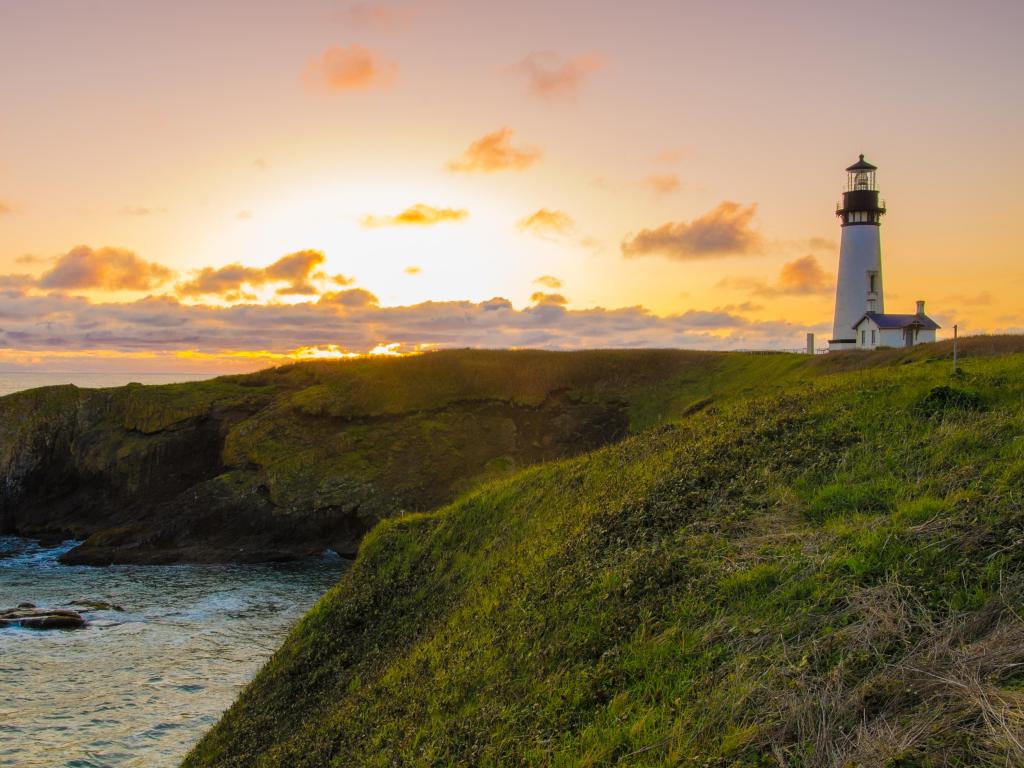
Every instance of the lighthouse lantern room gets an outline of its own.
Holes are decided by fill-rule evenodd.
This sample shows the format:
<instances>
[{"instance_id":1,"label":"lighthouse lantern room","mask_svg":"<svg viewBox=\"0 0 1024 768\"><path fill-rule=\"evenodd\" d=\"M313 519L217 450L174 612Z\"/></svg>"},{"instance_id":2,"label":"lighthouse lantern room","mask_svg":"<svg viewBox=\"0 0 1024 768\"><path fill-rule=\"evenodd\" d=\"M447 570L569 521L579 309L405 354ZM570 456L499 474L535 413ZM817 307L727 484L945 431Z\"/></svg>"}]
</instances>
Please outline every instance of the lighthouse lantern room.
<instances>
[{"instance_id":1,"label":"lighthouse lantern room","mask_svg":"<svg viewBox=\"0 0 1024 768\"><path fill-rule=\"evenodd\" d=\"M880 199L876 179L877 167L866 161L861 154L859 160L847 168L847 185L836 211L842 227L833 332L829 345L830 351L874 348L880 346L907 346L936 339L934 333L938 325L924 315L923 302L918 303L918 312L912 315L885 315L880 242L880 226L887 209ZM898 327L899 333L889 333Z\"/></svg>"}]
</instances>

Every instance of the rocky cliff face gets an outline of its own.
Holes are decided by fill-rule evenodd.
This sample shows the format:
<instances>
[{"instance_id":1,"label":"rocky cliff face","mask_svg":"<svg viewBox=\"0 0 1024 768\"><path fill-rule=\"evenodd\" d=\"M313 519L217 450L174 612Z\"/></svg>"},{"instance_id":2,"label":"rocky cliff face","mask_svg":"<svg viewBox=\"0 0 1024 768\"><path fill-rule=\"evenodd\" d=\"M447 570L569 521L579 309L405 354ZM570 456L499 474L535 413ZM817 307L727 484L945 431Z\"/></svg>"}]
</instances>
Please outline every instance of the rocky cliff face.
<instances>
[{"instance_id":1,"label":"rocky cliff face","mask_svg":"<svg viewBox=\"0 0 1024 768\"><path fill-rule=\"evenodd\" d=\"M353 556L364 534L383 518L442 505L470 487L530 464L584 452L627 435L630 425L628 393L676 374L682 361L660 352L639 368L626 359L534 353L462 353L430 355L428 360L307 365L184 385L87 390L66 386L27 391L0 399L0 532L42 538L80 538L85 542L64 557L74 563L246 562L291 559L331 550ZM522 381L521 364L530 372L529 381Z\"/></svg>"},{"instance_id":2,"label":"rocky cliff face","mask_svg":"<svg viewBox=\"0 0 1024 768\"><path fill-rule=\"evenodd\" d=\"M254 413L269 400L266 394L251 394L242 386L234 392L208 390L209 397L195 397L188 390L131 386L115 390L81 390L71 386L47 388L19 393L0 400L0 531L44 538L91 538L89 545L73 552L68 559L86 562L112 562L118 560L161 561L178 559L176 539L187 532L188 522L209 512L199 497L188 492L222 473L221 449L231 428ZM195 552L195 559L221 559L212 552ZM122 557L109 546L118 542L127 549Z\"/></svg>"}]
</instances>

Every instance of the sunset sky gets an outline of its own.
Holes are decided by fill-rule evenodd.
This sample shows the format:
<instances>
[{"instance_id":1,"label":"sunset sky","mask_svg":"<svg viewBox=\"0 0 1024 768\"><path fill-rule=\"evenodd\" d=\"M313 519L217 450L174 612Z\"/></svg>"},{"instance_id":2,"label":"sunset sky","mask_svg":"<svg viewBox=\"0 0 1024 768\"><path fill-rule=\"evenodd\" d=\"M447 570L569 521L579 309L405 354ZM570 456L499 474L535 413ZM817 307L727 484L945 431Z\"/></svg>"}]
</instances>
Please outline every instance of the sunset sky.
<instances>
[{"instance_id":1,"label":"sunset sky","mask_svg":"<svg viewBox=\"0 0 1024 768\"><path fill-rule=\"evenodd\" d=\"M0 367L236 371L301 357L454 346L800 348L807 330L829 337L840 231L834 210L847 167L861 152L879 167L878 182L890 210L881 229L888 311L911 311L920 297L947 333L955 321L967 332L1024 330L1024 171L1023 4L1019 0L866 2L464 1L355 2L235 0L0 0Z\"/></svg>"}]
</instances>

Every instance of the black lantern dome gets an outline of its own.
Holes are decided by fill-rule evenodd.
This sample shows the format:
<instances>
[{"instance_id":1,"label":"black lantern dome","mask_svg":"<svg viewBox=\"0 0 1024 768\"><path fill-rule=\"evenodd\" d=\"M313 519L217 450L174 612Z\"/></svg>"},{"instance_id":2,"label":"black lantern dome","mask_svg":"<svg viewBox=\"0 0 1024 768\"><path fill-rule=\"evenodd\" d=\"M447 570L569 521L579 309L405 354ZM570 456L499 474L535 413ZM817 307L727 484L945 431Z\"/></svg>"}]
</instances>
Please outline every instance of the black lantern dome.
<instances>
[{"instance_id":1,"label":"black lantern dome","mask_svg":"<svg viewBox=\"0 0 1024 768\"><path fill-rule=\"evenodd\" d=\"M846 169L848 177L846 189L843 194L843 199L836 211L842 222L842 226L857 225L880 225L881 217L886 211L884 203L880 202L878 189L876 183L876 166L866 161L861 153L859 160Z\"/></svg>"}]
</instances>

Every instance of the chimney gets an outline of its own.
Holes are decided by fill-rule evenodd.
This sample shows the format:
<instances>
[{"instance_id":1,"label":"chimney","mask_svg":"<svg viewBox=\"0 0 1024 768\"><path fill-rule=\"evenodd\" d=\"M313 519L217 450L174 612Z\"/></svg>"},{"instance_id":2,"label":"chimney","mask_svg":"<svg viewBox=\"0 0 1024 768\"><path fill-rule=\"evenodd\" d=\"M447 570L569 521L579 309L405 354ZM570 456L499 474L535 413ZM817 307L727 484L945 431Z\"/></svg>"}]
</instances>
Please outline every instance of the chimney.
<instances>
[{"instance_id":1,"label":"chimney","mask_svg":"<svg viewBox=\"0 0 1024 768\"><path fill-rule=\"evenodd\" d=\"M872 313L876 312L876 299L870 297L867 301L867 312Z\"/></svg>"},{"instance_id":2,"label":"chimney","mask_svg":"<svg viewBox=\"0 0 1024 768\"><path fill-rule=\"evenodd\" d=\"M916 315L925 315L925 300L917 300L916 304L917 306Z\"/></svg>"}]
</instances>

